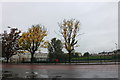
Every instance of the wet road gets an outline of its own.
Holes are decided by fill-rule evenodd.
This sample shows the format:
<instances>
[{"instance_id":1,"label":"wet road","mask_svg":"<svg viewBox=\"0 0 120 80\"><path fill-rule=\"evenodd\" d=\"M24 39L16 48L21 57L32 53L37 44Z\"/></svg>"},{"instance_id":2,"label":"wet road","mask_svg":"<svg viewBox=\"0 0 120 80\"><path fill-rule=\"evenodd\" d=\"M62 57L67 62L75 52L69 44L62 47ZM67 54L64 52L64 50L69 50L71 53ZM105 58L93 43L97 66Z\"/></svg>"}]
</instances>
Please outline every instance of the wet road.
<instances>
[{"instance_id":1,"label":"wet road","mask_svg":"<svg viewBox=\"0 0 120 80\"><path fill-rule=\"evenodd\" d=\"M12 64L13 65L9 64L6 64L8 65L3 65L2 67L4 72L5 71L10 71L14 74L17 74L18 76L19 77L24 78L30 75L32 74L30 73L35 74L33 75L37 78L52 78L56 77L63 78L118 78L118 65L34 65L36 64L32 65L28 64L29 65L19 65L21 64L16 65Z\"/></svg>"}]
</instances>

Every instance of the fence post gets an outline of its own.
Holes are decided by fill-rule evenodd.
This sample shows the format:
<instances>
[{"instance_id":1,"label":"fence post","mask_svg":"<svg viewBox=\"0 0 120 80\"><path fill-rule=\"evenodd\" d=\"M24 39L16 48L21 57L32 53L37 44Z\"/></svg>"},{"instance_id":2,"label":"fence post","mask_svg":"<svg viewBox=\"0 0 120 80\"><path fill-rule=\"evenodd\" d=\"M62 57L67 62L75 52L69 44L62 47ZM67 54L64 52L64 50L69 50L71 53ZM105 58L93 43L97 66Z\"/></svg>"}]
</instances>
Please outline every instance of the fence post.
<instances>
[{"instance_id":1,"label":"fence post","mask_svg":"<svg viewBox=\"0 0 120 80\"><path fill-rule=\"evenodd\" d=\"M101 54L100 57L100 65L102 63L101 58Z\"/></svg>"},{"instance_id":2,"label":"fence post","mask_svg":"<svg viewBox=\"0 0 120 80\"><path fill-rule=\"evenodd\" d=\"M66 65L66 58L64 58L64 61Z\"/></svg>"},{"instance_id":3,"label":"fence post","mask_svg":"<svg viewBox=\"0 0 120 80\"><path fill-rule=\"evenodd\" d=\"M114 54L115 63L116 65L116 54Z\"/></svg>"},{"instance_id":4,"label":"fence post","mask_svg":"<svg viewBox=\"0 0 120 80\"><path fill-rule=\"evenodd\" d=\"M77 65L77 56L75 60L76 62Z\"/></svg>"},{"instance_id":5,"label":"fence post","mask_svg":"<svg viewBox=\"0 0 120 80\"><path fill-rule=\"evenodd\" d=\"M87 57L88 65L89 63L89 54Z\"/></svg>"},{"instance_id":6,"label":"fence post","mask_svg":"<svg viewBox=\"0 0 120 80\"><path fill-rule=\"evenodd\" d=\"M104 64L105 62L105 54L103 54L104 58Z\"/></svg>"},{"instance_id":7,"label":"fence post","mask_svg":"<svg viewBox=\"0 0 120 80\"><path fill-rule=\"evenodd\" d=\"M101 65L102 63L102 54L101 56Z\"/></svg>"}]
</instances>

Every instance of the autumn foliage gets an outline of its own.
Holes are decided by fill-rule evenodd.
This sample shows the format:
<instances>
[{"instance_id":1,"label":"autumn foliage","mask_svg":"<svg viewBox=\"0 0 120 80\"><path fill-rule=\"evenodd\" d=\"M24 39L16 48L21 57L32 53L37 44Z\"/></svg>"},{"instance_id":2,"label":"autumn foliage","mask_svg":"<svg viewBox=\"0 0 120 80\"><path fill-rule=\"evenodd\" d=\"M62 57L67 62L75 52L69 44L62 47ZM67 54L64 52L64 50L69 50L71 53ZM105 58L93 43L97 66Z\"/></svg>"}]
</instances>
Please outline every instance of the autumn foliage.
<instances>
[{"instance_id":1,"label":"autumn foliage","mask_svg":"<svg viewBox=\"0 0 120 80\"><path fill-rule=\"evenodd\" d=\"M63 43L65 48L68 52L69 56L69 62L71 62L71 55L75 50L76 45L77 47L77 43L78 41L76 39L77 36L79 31L80 22L74 19L69 19L71 20L63 20L60 24L59 22L60 31L64 40L64 42L60 42L62 41L55 39L57 38L53 38L51 42L45 41L45 39L44 39L47 35L47 31L44 26L38 25L34 25L30 28L29 28L27 32L23 32L20 36L21 31L20 31L16 28L12 28L10 33L3 32L5 33L0 36L2 36L2 40L3 50L4 51L3 55L7 57L7 61L12 55L14 55L15 52L22 53L24 52L18 52L21 51L29 51L31 54L31 61L33 64L35 57L34 59L34 55L39 48L39 47L48 48L50 54L49 57L56 58L62 58L58 55L63 53L62 49L63 47Z\"/></svg>"},{"instance_id":2,"label":"autumn foliage","mask_svg":"<svg viewBox=\"0 0 120 80\"><path fill-rule=\"evenodd\" d=\"M64 39L65 49L68 51L69 55L69 63L71 59L71 55L72 51L74 51L75 46L77 43L76 36L77 38L77 32L78 34L80 24L79 21L72 19L70 20L63 20L63 22L61 23L59 23L60 30L62 35Z\"/></svg>"},{"instance_id":3,"label":"autumn foliage","mask_svg":"<svg viewBox=\"0 0 120 80\"><path fill-rule=\"evenodd\" d=\"M35 25L34 27L34 25L30 28L29 28L27 32L24 32L19 40L19 44L22 49L27 50L31 53L31 61L33 62L35 50L36 52L40 46L43 47L47 47L43 45L47 43L47 42L44 41L44 37L47 36L47 32L45 28L44 27L39 25Z\"/></svg>"}]
</instances>

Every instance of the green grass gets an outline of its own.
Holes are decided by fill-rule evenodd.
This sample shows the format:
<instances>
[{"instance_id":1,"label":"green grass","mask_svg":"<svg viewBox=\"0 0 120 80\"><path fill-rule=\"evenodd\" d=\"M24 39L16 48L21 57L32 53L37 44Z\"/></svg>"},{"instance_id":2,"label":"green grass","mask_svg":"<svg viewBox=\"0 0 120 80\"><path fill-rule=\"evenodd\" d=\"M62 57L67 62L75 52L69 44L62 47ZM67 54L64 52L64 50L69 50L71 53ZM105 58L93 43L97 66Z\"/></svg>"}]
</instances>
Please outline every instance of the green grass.
<instances>
[{"instance_id":1,"label":"green grass","mask_svg":"<svg viewBox=\"0 0 120 80\"><path fill-rule=\"evenodd\" d=\"M84 57L72 58L72 60L87 60L90 59L88 60L92 59L90 60L95 59L112 59L114 57L110 56L92 56L86 57L82 56Z\"/></svg>"}]
</instances>

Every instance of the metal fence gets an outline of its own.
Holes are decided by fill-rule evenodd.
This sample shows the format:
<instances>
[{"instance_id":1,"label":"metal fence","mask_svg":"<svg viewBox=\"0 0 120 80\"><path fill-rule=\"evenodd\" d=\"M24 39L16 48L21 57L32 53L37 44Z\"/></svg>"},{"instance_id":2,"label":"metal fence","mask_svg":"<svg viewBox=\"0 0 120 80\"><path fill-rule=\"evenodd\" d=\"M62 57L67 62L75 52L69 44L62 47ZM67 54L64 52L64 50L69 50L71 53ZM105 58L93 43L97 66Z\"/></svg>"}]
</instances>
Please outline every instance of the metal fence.
<instances>
[{"instance_id":1,"label":"metal fence","mask_svg":"<svg viewBox=\"0 0 120 80\"><path fill-rule=\"evenodd\" d=\"M106 55L92 56L88 55L90 56L84 56L76 57L72 57L70 62L69 63L69 58L61 58L57 59L53 58L55 59L49 58L34 58L33 64L34 63L40 64L43 63L49 64L48 63L54 64L61 63L66 64L70 63L77 64L116 64L120 62L120 54L115 54L113 55ZM8 63L18 63L16 64L20 63L24 63L22 64L27 63L31 63L31 58L27 58L19 59L15 58L9 61L11 62ZM5 61L2 62L5 63Z\"/></svg>"}]
</instances>

